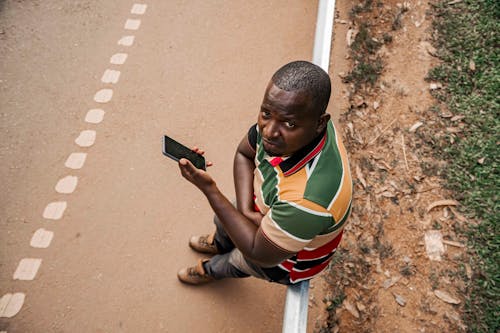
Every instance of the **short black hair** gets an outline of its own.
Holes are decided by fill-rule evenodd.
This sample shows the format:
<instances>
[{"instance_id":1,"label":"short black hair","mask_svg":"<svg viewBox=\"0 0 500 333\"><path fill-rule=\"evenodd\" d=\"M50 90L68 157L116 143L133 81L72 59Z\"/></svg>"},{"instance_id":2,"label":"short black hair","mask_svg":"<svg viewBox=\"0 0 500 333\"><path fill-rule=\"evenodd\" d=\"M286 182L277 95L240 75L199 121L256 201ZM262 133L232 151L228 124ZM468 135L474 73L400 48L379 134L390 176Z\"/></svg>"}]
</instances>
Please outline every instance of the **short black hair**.
<instances>
[{"instance_id":1,"label":"short black hair","mask_svg":"<svg viewBox=\"0 0 500 333\"><path fill-rule=\"evenodd\" d=\"M331 94L331 84L329 75L320 67L308 61L295 61L287 64L280 68L273 76L271 80L279 88L286 91L294 91L298 90L305 91L312 99L314 109L321 114L325 113Z\"/></svg>"}]
</instances>

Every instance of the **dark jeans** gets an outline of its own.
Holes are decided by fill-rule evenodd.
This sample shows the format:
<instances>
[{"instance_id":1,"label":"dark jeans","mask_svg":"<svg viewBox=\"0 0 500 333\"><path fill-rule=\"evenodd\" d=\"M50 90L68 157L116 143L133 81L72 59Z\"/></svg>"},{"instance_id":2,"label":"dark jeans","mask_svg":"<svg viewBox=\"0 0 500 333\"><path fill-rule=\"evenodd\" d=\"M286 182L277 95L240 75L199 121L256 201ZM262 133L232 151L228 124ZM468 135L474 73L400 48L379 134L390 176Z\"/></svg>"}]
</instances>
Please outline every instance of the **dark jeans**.
<instances>
[{"instance_id":1,"label":"dark jeans","mask_svg":"<svg viewBox=\"0 0 500 333\"><path fill-rule=\"evenodd\" d=\"M213 256L208 262L204 263L204 267L207 274L217 279L230 278L240 278L252 276L269 281L284 284L290 284L289 279L289 274L277 266L270 268L264 268L245 258L241 252L237 249L230 238L227 234L217 216L215 216L214 221L216 228L214 240L220 254Z\"/></svg>"}]
</instances>

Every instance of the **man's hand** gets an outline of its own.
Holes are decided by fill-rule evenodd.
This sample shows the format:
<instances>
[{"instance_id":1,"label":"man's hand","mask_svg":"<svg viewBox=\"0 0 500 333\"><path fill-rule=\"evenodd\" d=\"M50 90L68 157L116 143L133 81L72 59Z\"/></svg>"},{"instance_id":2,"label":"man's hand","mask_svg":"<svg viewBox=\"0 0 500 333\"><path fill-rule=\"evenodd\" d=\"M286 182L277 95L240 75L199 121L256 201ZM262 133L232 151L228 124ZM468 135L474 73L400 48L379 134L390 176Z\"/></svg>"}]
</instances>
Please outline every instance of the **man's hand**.
<instances>
[{"instance_id":1,"label":"man's hand","mask_svg":"<svg viewBox=\"0 0 500 333\"><path fill-rule=\"evenodd\" d=\"M188 159L183 158L179 160L179 168L183 177L197 187L204 193L210 189L211 187L215 185L215 181L212 178L206 171L196 168ZM209 166L208 162L206 166Z\"/></svg>"}]
</instances>

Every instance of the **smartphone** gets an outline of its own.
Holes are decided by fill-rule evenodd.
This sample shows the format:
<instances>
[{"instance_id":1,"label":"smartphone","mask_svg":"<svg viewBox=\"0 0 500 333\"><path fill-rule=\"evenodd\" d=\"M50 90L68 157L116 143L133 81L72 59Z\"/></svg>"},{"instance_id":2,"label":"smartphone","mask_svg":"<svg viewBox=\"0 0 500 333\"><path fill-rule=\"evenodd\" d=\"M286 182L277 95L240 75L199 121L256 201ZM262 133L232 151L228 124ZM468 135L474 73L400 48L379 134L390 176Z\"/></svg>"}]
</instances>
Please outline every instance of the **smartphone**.
<instances>
[{"instance_id":1,"label":"smartphone","mask_svg":"<svg viewBox=\"0 0 500 333\"><path fill-rule=\"evenodd\" d=\"M171 138L165 135L163 138L163 154L171 158L176 161L178 161L182 158L186 158L197 168L204 170L206 170L206 165L205 158L201 155L193 151L189 148L183 145Z\"/></svg>"}]
</instances>

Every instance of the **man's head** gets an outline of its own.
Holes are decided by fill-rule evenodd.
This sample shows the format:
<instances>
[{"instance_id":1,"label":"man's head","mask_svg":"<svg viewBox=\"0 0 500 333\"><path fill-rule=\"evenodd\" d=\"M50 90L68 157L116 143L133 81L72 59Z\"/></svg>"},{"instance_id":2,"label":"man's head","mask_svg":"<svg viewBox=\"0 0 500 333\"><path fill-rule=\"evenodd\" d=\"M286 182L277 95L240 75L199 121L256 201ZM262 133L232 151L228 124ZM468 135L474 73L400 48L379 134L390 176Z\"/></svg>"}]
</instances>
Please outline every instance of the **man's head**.
<instances>
[{"instance_id":1,"label":"man's head","mask_svg":"<svg viewBox=\"0 0 500 333\"><path fill-rule=\"evenodd\" d=\"M318 66L306 61L297 61L288 64L279 69L273 76L267 87L261 107L258 119L259 130L263 138L264 148L268 154L276 156L287 156L294 153L309 143L324 131L330 116L325 113L331 93L330 79L327 73Z\"/></svg>"}]
</instances>

